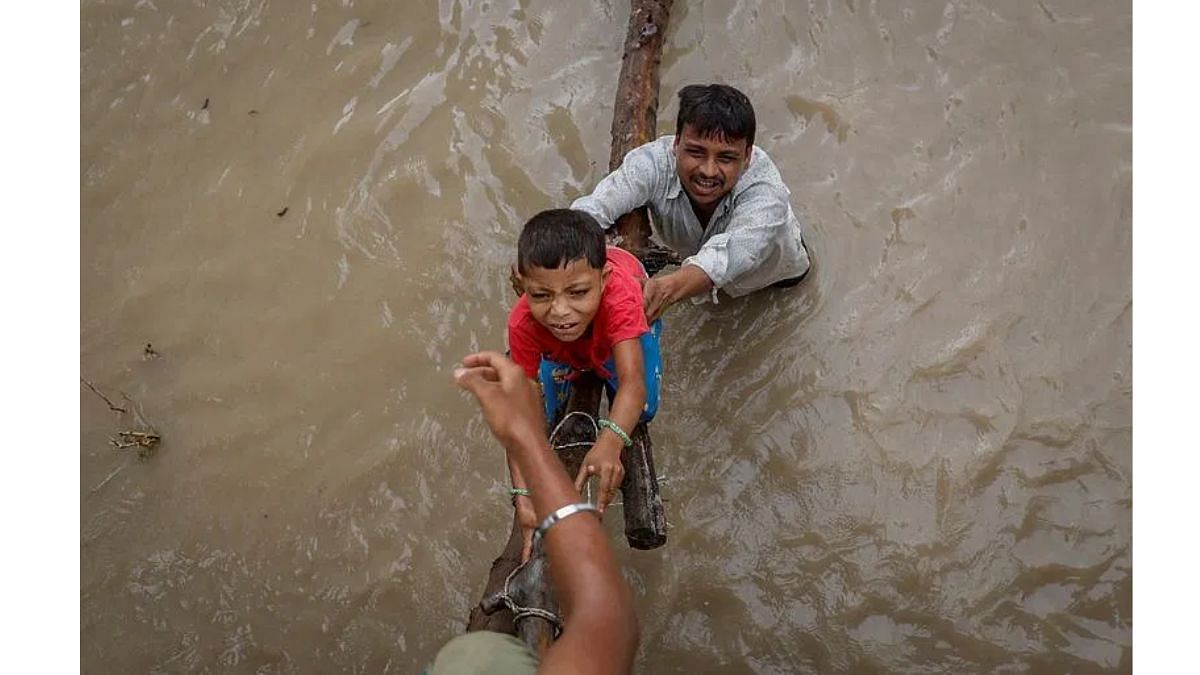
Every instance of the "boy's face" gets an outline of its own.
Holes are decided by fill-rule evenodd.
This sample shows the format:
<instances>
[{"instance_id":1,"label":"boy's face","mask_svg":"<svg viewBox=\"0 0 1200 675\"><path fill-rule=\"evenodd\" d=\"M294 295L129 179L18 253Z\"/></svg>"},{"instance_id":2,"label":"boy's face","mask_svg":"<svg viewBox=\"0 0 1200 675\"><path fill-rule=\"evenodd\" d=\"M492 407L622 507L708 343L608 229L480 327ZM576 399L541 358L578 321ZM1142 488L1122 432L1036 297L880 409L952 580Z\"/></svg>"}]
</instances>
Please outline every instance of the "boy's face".
<instances>
[{"instance_id":1,"label":"boy's face","mask_svg":"<svg viewBox=\"0 0 1200 675\"><path fill-rule=\"evenodd\" d=\"M585 257L570 261L564 268L551 269L532 266L521 275L532 316L540 324L549 330L556 339L563 342L575 341L584 335L598 311L608 271L591 267Z\"/></svg>"},{"instance_id":2,"label":"boy's face","mask_svg":"<svg viewBox=\"0 0 1200 675\"><path fill-rule=\"evenodd\" d=\"M749 162L752 149L746 139L735 140L718 137L701 137L690 124L685 124L681 134L675 138L673 149L676 157L677 174L683 187L694 203L700 206L713 206L733 189Z\"/></svg>"}]
</instances>

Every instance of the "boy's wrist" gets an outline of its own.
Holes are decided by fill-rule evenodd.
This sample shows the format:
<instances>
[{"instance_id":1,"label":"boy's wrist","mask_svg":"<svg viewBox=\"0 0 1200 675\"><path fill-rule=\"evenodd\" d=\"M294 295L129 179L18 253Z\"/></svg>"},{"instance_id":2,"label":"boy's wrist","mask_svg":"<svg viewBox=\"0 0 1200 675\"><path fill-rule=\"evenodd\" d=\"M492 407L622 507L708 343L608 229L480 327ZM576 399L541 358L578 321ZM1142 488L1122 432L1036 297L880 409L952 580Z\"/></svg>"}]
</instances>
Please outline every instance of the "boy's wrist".
<instances>
[{"instance_id":1,"label":"boy's wrist","mask_svg":"<svg viewBox=\"0 0 1200 675\"><path fill-rule=\"evenodd\" d=\"M614 458L619 458L624 445L623 441L610 430L606 430L602 427L601 432L594 446L599 453L612 456Z\"/></svg>"}]
</instances>

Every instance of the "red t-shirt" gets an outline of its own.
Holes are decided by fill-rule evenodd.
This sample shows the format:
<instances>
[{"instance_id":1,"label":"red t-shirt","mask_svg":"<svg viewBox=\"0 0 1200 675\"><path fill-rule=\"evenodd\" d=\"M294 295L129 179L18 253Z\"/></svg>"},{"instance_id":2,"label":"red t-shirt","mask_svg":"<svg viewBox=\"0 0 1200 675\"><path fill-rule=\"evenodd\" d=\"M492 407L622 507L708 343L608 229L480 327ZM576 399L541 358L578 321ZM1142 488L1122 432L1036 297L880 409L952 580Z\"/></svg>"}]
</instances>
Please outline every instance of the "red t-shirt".
<instances>
[{"instance_id":1,"label":"red t-shirt","mask_svg":"<svg viewBox=\"0 0 1200 675\"><path fill-rule=\"evenodd\" d=\"M534 319L530 311L527 296L522 295L510 313L508 324L508 339L511 359L524 369L528 377L536 380L542 355L551 361L567 364L576 370L594 370L602 379L611 377L604 367L604 363L611 357L613 345L624 340L638 338L649 330L643 308L643 297L639 279L646 277L643 267L636 257L623 249L608 246L606 268L610 270L598 310L592 321L590 332L577 340L567 343L560 341Z\"/></svg>"}]
</instances>

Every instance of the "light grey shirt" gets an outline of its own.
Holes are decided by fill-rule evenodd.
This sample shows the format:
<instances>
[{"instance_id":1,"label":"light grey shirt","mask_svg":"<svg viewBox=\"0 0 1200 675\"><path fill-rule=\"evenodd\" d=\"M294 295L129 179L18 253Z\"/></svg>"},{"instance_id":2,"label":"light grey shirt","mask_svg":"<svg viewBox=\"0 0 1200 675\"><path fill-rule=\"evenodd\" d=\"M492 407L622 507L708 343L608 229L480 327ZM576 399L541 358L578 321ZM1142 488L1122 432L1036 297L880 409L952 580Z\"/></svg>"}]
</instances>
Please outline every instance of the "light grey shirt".
<instances>
[{"instance_id":1,"label":"light grey shirt","mask_svg":"<svg viewBox=\"0 0 1200 675\"><path fill-rule=\"evenodd\" d=\"M785 279L796 278L808 270L810 263L806 249L802 244L802 227L789 202L790 193L775 165L765 151L755 145L748 166L732 190L718 205L707 227L701 225L680 182L672 149L675 136L667 135L630 151L619 168L604 178L590 195L575 200L570 207L590 213L607 230L621 216L646 204L652 211L653 228L658 239L685 258L683 265L695 265L704 271L714 284L713 300L716 288L738 297Z\"/></svg>"}]
</instances>

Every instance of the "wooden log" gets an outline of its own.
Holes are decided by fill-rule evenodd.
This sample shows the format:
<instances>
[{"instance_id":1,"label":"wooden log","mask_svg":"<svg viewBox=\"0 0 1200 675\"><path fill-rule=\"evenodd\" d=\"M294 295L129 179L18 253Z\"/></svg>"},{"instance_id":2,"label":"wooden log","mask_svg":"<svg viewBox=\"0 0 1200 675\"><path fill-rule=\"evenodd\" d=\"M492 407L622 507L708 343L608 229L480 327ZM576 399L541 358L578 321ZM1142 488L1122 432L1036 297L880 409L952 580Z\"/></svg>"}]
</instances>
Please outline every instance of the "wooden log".
<instances>
[{"instance_id":1,"label":"wooden log","mask_svg":"<svg viewBox=\"0 0 1200 675\"><path fill-rule=\"evenodd\" d=\"M659 82L659 66L672 0L633 0L623 51L623 61L616 92L611 136L610 171L618 168L628 152L656 138ZM631 547L642 549L656 548L666 542L665 516L653 463L652 446L646 425L639 424L632 435L634 446L623 451L622 459L627 476L622 486L626 538ZM615 224L619 245L641 259L651 273L657 272L667 260L661 260L664 249L652 246L648 208L642 207L619 218Z\"/></svg>"},{"instance_id":2,"label":"wooden log","mask_svg":"<svg viewBox=\"0 0 1200 675\"><path fill-rule=\"evenodd\" d=\"M523 541L522 532L514 514L508 541L502 553L493 562L482 599L470 612L466 631L487 630L517 635L539 655L553 641L555 627L549 622L534 616L515 623L512 611L498 602L499 594L504 591L505 580L518 568ZM557 613L558 609L546 577L544 556L536 556L510 585L510 592L521 605L535 607ZM558 454L568 475L573 481L589 448L581 443L593 443L597 432L586 418L575 416L566 421L551 440L556 445L571 446L560 450ZM598 412L604 384L591 374L579 378L572 387L571 396L561 412L550 424L547 430L548 435L568 411L577 410L586 412L594 418Z\"/></svg>"},{"instance_id":3,"label":"wooden log","mask_svg":"<svg viewBox=\"0 0 1200 675\"><path fill-rule=\"evenodd\" d=\"M632 434L633 446L623 449L622 462L627 473L621 488L623 497L623 510L625 517L625 534L628 544L635 549L647 550L659 547L666 543L666 518L653 459L652 445L646 423L639 423Z\"/></svg>"},{"instance_id":4,"label":"wooden log","mask_svg":"<svg viewBox=\"0 0 1200 675\"><path fill-rule=\"evenodd\" d=\"M627 152L656 138L660 56L673 0L632 0L614 108L610 170L618 167ZM621 453L627 476L622 486L626 538L631 546L641 549L655 548L666 542L665 517L654 468L651 443L645 424L639 424L633 435L634 445ZM514 515L509 538L504 550L493 562L481 602L469 612L467 631L488 630L520 635L539 655L553 639L553 625L539 618L530 618L514 624L512 611L497 604L497 593L503 591L505 581L520 564L522 533ZM641 259L653 275L663 264L679 260L650 242L651 230L647 208L642 208L620 218L616 223L617 243ZM604 386L598 378L588 375L574 381L571 398L562 414L578 410L597 418ZM523 604L541 602L548 608L554 605L541 565L527 565L531 573L522 573L518 589ZM594 440L595 429L581 417L568 420L554 440L560 445ZM578 447L559 452L568 475L574 480L588 447ZM510 271L510 280L518 296L522 291L514 271Z\"/></svg>"},{"instance_id":5,"label":"wooden log","mask_svg":"<svg viewBox=\"0 0 1200 675\"><path fill-rule=\"evenodd\" d=\"M672 0L632 0L630 17L623 50L623 60L616 92L611 133L612 141L609 166L610 171L618 168L627 152L656 138L660 61ZM651 227L647 208L642 207L618 219L614 228L619 238L617 243L641 259L650 247Z\"/></svg>"}]
</instances>

